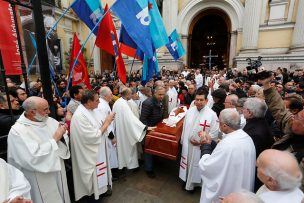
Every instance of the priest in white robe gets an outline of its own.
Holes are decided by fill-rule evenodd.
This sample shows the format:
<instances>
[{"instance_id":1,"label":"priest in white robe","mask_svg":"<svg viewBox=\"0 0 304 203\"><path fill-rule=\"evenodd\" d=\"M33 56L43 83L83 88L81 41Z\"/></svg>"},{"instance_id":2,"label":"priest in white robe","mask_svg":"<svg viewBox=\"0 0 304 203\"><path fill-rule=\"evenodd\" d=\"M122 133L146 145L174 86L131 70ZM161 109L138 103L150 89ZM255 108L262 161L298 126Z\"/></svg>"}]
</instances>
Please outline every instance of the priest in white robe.
<instances>
[{"instance_id":1,"label":"priest in white robe","mask_svg":"<svg viewBox=\"0 0 304 203\"><path fill-rule=\"evenodd\" d=\"M0 159L0 202L17 200L18 199L23 198L24 202L31 202L30 198L30 190L31 188L29 183L20 170L8 164L2 159Z\"/></svg>"},{"instance_id":2,"label":"priest in white robe","mask_svg":"<svg viewBox=\"0 0 304 203\"><path fill-rule=\"evenodd\" d=\"M201 180L200 171L198 165L199 161L201 157L200 142L200 133L208 133L214 140L217 138L218 134L219 127L218 120L216 113L210 108L206 105L208 101L207 97L208 93L207 91L198 90L196 94L195 101L195 106L189 109L185 117L181 139L182 149L182 153L181 157L180 166L179 177L186 183L185 188L186 190L191 191L197 186L201 186Z\"/></svg>"},{"instance_id":3,"label":"priest in white robe","mask_svg":"<svg viewBox=\"0 0 304 203\"><path fill-rule=\"evenodd\" d=\"M72 162L73 176L76 201L85 196L86 196L88 202L98 202L99 196L111 189L112 184L111 175L111 171L109 165L107 142L108 128L114 117L114 113L110 113L105 118L97 109L99 102L99 95L94 91L90 90L86 90L83 94L81 102L82 103L77 109L72 117L70 130Z\"/></svg>"},{"instance_id":4,"label":"priest in white robe","mask_svg":"<svg viewBox=\"0 0 304 203\"><path fill-rule=\"evenodd\" d=\"M200 74L200 69L197 69L195 72L195 80L197 89L203 86L203 77L201 73Z\"/></svg>"},{"instance_id":5,"label":"priest in white robe","mask_svg":"<svg viewBox=\"0 0 304 203\"><path fill-rule=\"evenodd\" d=\"M173 111L171 110L177 107L178 101L178 93L175 87L174 86L175 83L174 80L170 80L168 84L169 84L169 85L168 89L167 94L169 98L168 99L168 112L169 112Z\"/></svg>"},{"instance_id":6,"label":"priest in white robe","mask_svg":"<svg viewBox=\"0 0 304 203\"><path fill-rule=\"evenodd\" d=\"M298 164L297 160L295 159L294 155L286 151L281 151L272 149L268 149L263 151L259 156L257 160L257 175L258 177L264 185L257 191L257 195L266 203L283 203L287 202L300 203L304 198L303 192L299 189L303 176Z\"/></svg>"},{"instance_id":7,"label":"priest in white robe","mask_svg":"<svg viewBox=\"0 0 304 203\"><path fill-rule=\"evenodd\" d=\"M134 169L139 167L138 161L138 157L136 143L141 142L145 136L147 128L133 113L128 105L128 101L131 97L131 90L128 88L124 88L121 93L121 98L114 103L113 110L116 113L114 123L115 128L114 133L117 139L118 160L119 164L119 169L123 169L125 167L128 169Z\"/></svg>"},{"instance_id":8,"label":"priest in white robe","mask_svg":"<svg viewBox=\"0 0 304 203\"><path fill-rule=\"evenodd\" d=\"M218 201L220 196L225 196L233 192L239 191L242 189L253 191L255 172L255 160L256 156L255 147L250 136L240 129L240 117L236 109L225 109L220 113L219 122L220 129L225 135L223 139L217 145L212 153L210 152L202 156L201 160L199 162L199 166L201 170L201 175L203 183L200 202L203 203L210 203ZM205 135L200 143L211 144L211 138L207 135Z\"/></svg>"},{"instance_id":9,"label":"priest in white robe","mask_svg":"<svg viewBox=\"0 0 304 203\"><path fill-rule=\"evenodd\" d=\"M116 147L116 139L113 133L113 122L111 122L111 123L109 126L107 132L108 130L109 135L107 139L106 138L107 142L109 154L110 167L111 169L118 168L117 148ZM99 91L100 95L100 102L97 109L98 109L103 116L104 118L112 112L110 107L109 103L112 99L113 94L112 93L111 89L108 87L101 87Z\"/></svg>"},{"instance_id":10,"label":"priest in white robe","mask_svg":"<svg viewBox=\"0 0 304 203\"><path fill-rule=\"evenodd\" d=\"M131 99L128 100L128 104L131 109L131 110L138 119L140 116L138 104L137 104L139 100L139 98L136 91L136 88L131 88L132 93L131 95Z\"/></svg>"},{"instance_id":11,"label":"priest in white robe","mask_svg":"<svg viewBox=\"0 0 304 203\"><path fill-rule=\"evenodd\" d=\"M39 97L30 97L24 101L23 106L25 111L20 117L10 131L8 137L8 163L21 170L31 185L31 197L34 203L69 203L70 199L67 184L64 160L70 158L69 145L69 140L67 134L67 126L60 124L54 119L48 117L49 112L49 106L46 100Z\"/></svg>"}]
</instances>

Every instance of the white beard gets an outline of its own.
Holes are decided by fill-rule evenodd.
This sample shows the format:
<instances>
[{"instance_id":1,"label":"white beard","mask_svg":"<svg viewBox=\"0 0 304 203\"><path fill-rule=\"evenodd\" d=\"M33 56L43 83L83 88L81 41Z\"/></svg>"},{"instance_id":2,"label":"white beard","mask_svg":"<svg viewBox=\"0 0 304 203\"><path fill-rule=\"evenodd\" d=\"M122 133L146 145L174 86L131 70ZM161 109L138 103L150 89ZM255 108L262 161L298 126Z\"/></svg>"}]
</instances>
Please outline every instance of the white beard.
<instances>
[{"instance_id":1,"label":"white beard","mask_svg":"<svg viewBox=\"0 0 304 203\"><path fill-rule=\"evenodd\" d=\"M33 117L39 122L46 122L48 120L48 116L44 116L46 117L39 115L37 112L36 115Z\"/></svg>"}]
</instances>

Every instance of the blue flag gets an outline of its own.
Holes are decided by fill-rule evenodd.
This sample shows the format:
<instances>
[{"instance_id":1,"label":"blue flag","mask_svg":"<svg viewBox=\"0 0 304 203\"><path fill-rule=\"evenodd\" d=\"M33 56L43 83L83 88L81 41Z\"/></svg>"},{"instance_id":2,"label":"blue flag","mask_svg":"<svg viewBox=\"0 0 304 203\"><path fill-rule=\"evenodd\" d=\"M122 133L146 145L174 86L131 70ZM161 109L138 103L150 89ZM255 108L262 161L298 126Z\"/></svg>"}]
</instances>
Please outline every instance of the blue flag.
<instances>
[{"instance_id":1,"label":"blue flag","mask_svg":"<svg viewBox=\"0 0 304 203\"><path fill-rule=\"evenodd\" d=\"M134 57L142 61L143 61L144 57L144 53L139 49L137 45L128 34L123 25L121 25L120 34L119 43L120 41L120 49L122 53L131 57Z\"/></svg>"},{"instance_id":2,"label":"blue flag","mask_svg":"<svg viewBox=\"0 0 304 203\"><path fill-rule=\"evenodd\" d=\"M95 25L103 14L103 9L99 1L100 0L76 0L71 7L77 15L91 30L93 29ZM95 29L94 34L97 35L98 29Z\"/></svg>"},{"instance_id":3,"label":"blue flag","mask_svg":"<svg viewBox=\"0 0 304 203\"><path fill-rule=\"evenodd\" d=\"M153 45L156 49L161 47L169 43L168 37L164 24L156 3L155 0L137 0L139 4L142 8L144 8L148 7L150 19L151 20L150 27L150 31L153 43Z\"/></svg>"},{"instance_id":4,"label":"blue flag","mask_svg":"<svg viewBox=\"0 0 304 203\"><path fill-rule=\"evenodd\" d=\"M157 55L154 49L154 54L152 58L148 58L146 55L144 58L144 60L142 72L142 84L144 85L152 78L154 74L157 75L159 74L158 62Z\"/></svg>"},{"instance_id":5,"label":"blue flag","mask_svg":"<svg viewBox=\"0 0 304 203\"><path fill-rule=\"evenodd\" d=\"M182 57L185 53L185 51L177 33L176 28L171 34L169 37L169 43L165 45L175 60L177 60Z\"/></svg>"},{"instance_id":6,"label":"blue flag","mask_svg":"<svg viewBox=\"0 0 304 203\"><path fill-rule=\"evenodd\" d=\"M143 51L148 58L152 58L153 56L152 40L151 37L149 25L150 25L150 20L148 11L148 7L142 8L139 5L136 0L118 0L112 5L112 10L120 19L126 30L128 34L137 45L139 49Z\"/></svg>"}]
</instances>

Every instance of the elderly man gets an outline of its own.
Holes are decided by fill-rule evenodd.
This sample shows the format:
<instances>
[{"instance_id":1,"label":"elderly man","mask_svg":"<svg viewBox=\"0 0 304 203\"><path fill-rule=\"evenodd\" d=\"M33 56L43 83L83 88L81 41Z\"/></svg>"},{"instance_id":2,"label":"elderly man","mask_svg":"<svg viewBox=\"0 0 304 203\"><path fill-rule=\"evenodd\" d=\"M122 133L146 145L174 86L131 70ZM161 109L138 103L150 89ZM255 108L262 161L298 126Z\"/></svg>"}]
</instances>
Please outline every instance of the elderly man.
<instances>
[{"instance_id":1,"label":"elderly man","mask_svg":"<svg viewBox=\"0 0 304 203\"><path fill-rule=\"evenodd\" d=\"M243 129L252 139L254 143L256 151L256 157L258 157L263 150L271 148L272 145L274 141L272 137L271 129L270 128L265 118L265 115L267 108L265 101L258 98L248 98L244 104L243 109L243 114L246 120L246 124L244 128ZM259 190L258 189L262 184L256 176L255 179L255 191Z\"/></svg>"},{"instance_id":2,"label":"elderly man","mask_svg":"<svg viewBox=\"0 0 304 203\"><path fill-rule=\"evenodd\" d=\"M81 102L74 114L71 121L71 148L72 158L73 176L75 192L75 197L76 201L85 196L87 196L87 202L99 202L99 196L107 191L112 184L111 177L111 172L109 166L106 137L108 134L107 130L114 117L114 113L110 113L106 116L101 114L97 109L99 102L99 96L94 90L86 90L83 94Z\"/></svg>"},{"instance_id":3,"label":"elderly man","mask_svg":"<svg viewBox=\"0 0 304 203\"><path fill-rule=\"evenodd\" d=\"M237 95L233 94L229 95L227 95L224 103L225 109L229 108L233 108L236 109L238 105L238 101L239 99ZM240 124L242 129L246 125L246 121L243 114L241 113L243 112L239 112L240 114L241 124Z\"/></svg>"},{"instance_id":4,"label":"elderly man","mask_svg":"<svg viewBox=\"0 0 304 203\"><path fill-rule=\"evenodd\" d=\"M67 126L59 123L54 119L48 117L49 112L49 105L45 99L33 96L25 100L23 104L23 108L25 111L11 128L8 137L8 162L22 171L30 183L31 187L31 196L34 203L52 203L56 202L61 203L65 202L66 203L70 202L69 192L67 187L65 167L63 160L70 158L69 145L69 140L67 134ZM63 139L65 144L60 140Z\"/></svg>"},{"instance_id":5,"label":"elderly man","mask_svg":"<svg viewBox=\"0 0 304 203\"><path fill-rule=\"evenodd\" d=\"M0 178L1 176L0 183L0 202L9 203L7 202L14 203L33 203L30 199L30 190L31 188L29 183L24 176L21 171L12 166L8 164L2 159L0 157Z\"/></svg>"},{"instance_id":6,"label":"elderly man","mask_svg":"<svg viewBox=\"0 0 304 203\"><path fill-rule=\"evenodd\" d=\"M267 108L265 101L258 98L248 98L245 102L243 108L243 114L246 120L246 124L244 128L243 129L252 139L254 143L256 150L256 156L258 157L260 153L266 149L272 148L271 147L273 143L273 139L271 134L271 130L265 118L265 116Z\"/></svg>"},{"instance_id":7,"label":"elderly man","mask_svg":"<svg viewBox=\"0 0 304 203\"><path fill-rule=\"evenodd\" d=\"M121 93L121 97L114 103L113 110L116 114L116 117L114 123L115 127L114 131L117 141L118 161L119 169L127 168L128 169L134 169L139 167L138 160L137 147L137 143L142 141L145 135L147 128L134 114L131 110L129 106L127 101L131 99L132 92L130 88L124 88Z\"/></svg>"},{"instance_id":8,"label":"elderly man","mask_svg":"<svg viewBox=\"0 0 304 203\"><path fill-rule=\"evenodd\" d=\"M113 128L113 121L109 126L107 132L108 130L109 135L107 139L107 142L109 154L110 167L112 172L112 180L117 180L118 176L117 175L118 161L117 156L116 141L115 137L113 133L114 129ZM109 103L112 99L112 92L110 88L108 87L101 87L99 91L100 95L98 109L103 116L105 117L111 113L112 112L110 107Z\"/></svg>"},{"instance_id":9,"label":"elderly man","mask_svg":"<svg viewBox=\"0 0 304 203\"><path fill-rule=\"evenodd\" d=\"M179 176L185 183L185 189L188 191L193 191L196 186L201 186L201 179L199 171L198 163L201 157L200 142L196 140L199 138L199 133L206 133L211 136L212 139L217 139L219 127L217 115L212 109L207 106L208 100L208 91L201 88L199 88L196 94L195 101L195 107L190 108L185 117L181 139L182 149Z\"/></svg>"},{"instance_id":10,"label":"elderly man","mask_svg":"<svg viewBox=\"0 0 304 203\"><path fill-rule=\"evenodd\" d=\"M284 203L288 202L299 203L304 199L304 194L299 188L301 184L302 177L303 177L296 160L294 156L290 153L285 151L281 151L270 149L271 150L266 150L261 153L257 160L257 166L258 168L257 173L259 178L264 184L257 193L260 197L265 203Z\"/></svg>"},{"instance_id":11,"label":"elderly man","mask_svg":"<svg viewBox=\"0 0 304 203\"><path fill-rule=\"evenodd\" d=\"M218 197L227 195L232 192L244 189L251 191L253 191L255 170L255 148L252 139L244 131L240 129L240 117L238 112L234 109L225 109L220 113L219 120L219 124L220 130L224 133L223 140L217 145L212 153L213 154L204 154L199 162L199 166L201 170L201 175L203 183L200 202L203 203L210 203L218 200ZM212 141L211 137L207 134L202 136L201 143L204 144L211 145Z\"/></svg>"},{"instance_id":12,"label":"elderly man","mask_svg":"<svg viewBox=\"0 0 304 203\"><path fill-rule=\"evenodd\" d=\"M247 96L250 97L255 97L255 96L261 88L259 85L251 85L247 93Z\"/></svg>"}]
</instances>

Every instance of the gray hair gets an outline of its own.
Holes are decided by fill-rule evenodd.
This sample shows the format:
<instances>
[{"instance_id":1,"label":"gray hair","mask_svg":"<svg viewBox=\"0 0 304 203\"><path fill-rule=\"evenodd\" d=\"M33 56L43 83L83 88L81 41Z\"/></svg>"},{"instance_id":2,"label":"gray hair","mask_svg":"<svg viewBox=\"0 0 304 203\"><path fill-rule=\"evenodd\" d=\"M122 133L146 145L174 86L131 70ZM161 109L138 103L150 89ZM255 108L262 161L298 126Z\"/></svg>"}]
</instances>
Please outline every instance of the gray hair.
<instances>
[{"instance_id":1,"label":"gray hair","mask_svg":"<svg viewBox=\"0 0 304 203\"><path fill-rule=\"evenodd\" d=\"M137 89L134 87L132 88L131 89L132 95L137 93Z\"/></svg>"},{"instance_id":2,"label":"gray hair","mask_svg":"<svg viewBox=\"0 0 304 203\"><path fill-rule=\"evenodd\" d=\"M235 107L236 107L238 103L238 99L239 99L237 95L233 94L226 96L229 97L231 101L231 104Z\"/></svg>"},{"instance_id":3,"label":"gray hair","mask_svg":"<svg viewBox=\"0 0 304 203\"><path fill-rule=\"evenodd\" d=\"M123 88L121 92L121 96L124 97L130 92L131 92L131 89L129 88Z\"/></svg>"},{"instance_id":4,"label":"gray hair","mask_svg":"<svg viewBox=\"0 0 304 203\"><path fill-rule=\"evenodd\" d=\"M253 115L253 118L263 118L265 115L267 110L267 106L264 100L257 98L248 98L244 104L244 108L248 109Z\"/></svg>"},{"instance_id":5,"label":"gray hair","mask_svg":"<svg viewBox=\"0 0 304 203\"><path fill-rule=\"evenodd\" d=\"M240 129L240 116L236 109L232 108L228 108L221 111L220 116L220 120L221 118L222 122L229 126L231 128L236 130Z\"/></svg>"},{"instance_id":6,"label":"gray hair","mask_svg":"<svg viewBox=\"0 0 304 203\"><path fill-rule=\"evenodd\" d=\"M165 86L163 81L159 80L158 79L155 83L155 86L158 87L160 86L163 87Z\"/></svg>"},{"instance_id":7,"label":"gray hair","mask_svg":"<svg viewBox=\"0 0 304 203\"><path fill-rule=\"evenodd\" d=\"M22 104L22 108L26 111L24 112L28 112L30 110L34 110L38 107L37 106L36 102L31 99L26 99Z\"/></svg>"},{"instance_id":8,"label":"gray hair","mask_svg":"<svg viewBox=\"0 0 304 203\"><path fill-rule=\"evenodd\" d=\"M237 107L244 107L244 103L245 103L247 99L248 98L244 97L239 99L238 98Z\"/></svg>"},{"instance_id":9,"label":"gray hair","mask_svg":"<svg viewBox=\"0 0 304 203\"><path fill-rule=\"evenodd\" d=\"M251 85L251 86L253 90L253 91L257 92L263 87L261 87L258 85Z\"/></svg>"},{"instance_id":10,"label":"gray hair","mask_svg":"<svg viewBox=\"0 0 304 203\"><path fill-rule=\"evenodd\" d=\"M282 169L276 162L272 162L272 164L267 166L265 166L265 175L270 177L277 181L279 190L288 190L300 187L303 176L301 172L299 174L299 176L295 177L289 174L283 170ZM294 159L295 159L294 155L288 152L283 152L288 154ZM299 172L300 170L300 169L298 170Z\"/></svg>"},{"instance_id":11,"label":"gray hair","mask_svg":"<svg viewBox=\"0 0 304 203\"><path fill-rule=\"evenodd\" d=\"M111 89L108 87L101 87L99 91L100 97L104 98L105 97L111 93Z\"/></svg>"}]
</instances>

